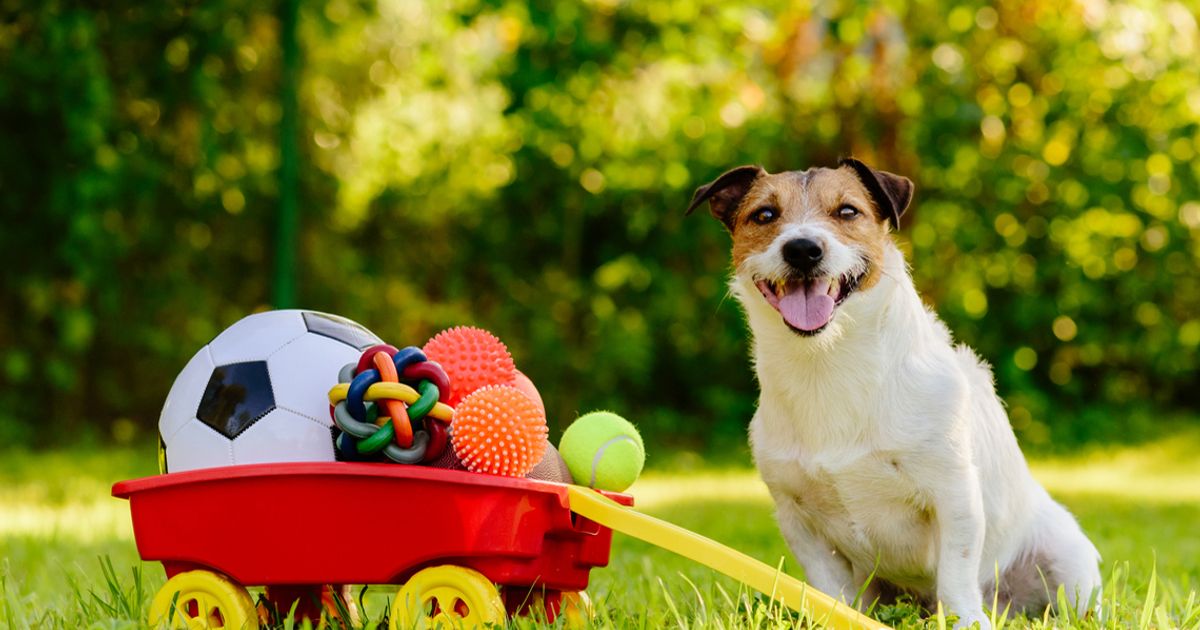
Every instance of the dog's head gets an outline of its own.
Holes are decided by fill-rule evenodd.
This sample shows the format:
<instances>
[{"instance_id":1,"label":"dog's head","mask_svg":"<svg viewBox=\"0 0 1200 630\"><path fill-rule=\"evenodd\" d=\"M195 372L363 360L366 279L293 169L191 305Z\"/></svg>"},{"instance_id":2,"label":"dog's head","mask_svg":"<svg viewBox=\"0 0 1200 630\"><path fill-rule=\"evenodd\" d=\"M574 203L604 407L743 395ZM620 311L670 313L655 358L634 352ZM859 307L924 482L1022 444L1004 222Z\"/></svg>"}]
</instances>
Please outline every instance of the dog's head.
<instances>
[{"instance_id":1,"label":"dog's head","mask_svg":"<svg viewBox=\"0 0 1200 630\"><path fill-rule=\"evenodd\" d=\"M896 228L911 199L914 185L908 178L870 168L857 160L845 159L835 168L819 168L770 174L758 166L741 166L725 173L712 182L697 189L687 213L708 200L713 216L722 222L733 238L732 257L737 278L756 286L762 298L780 314L784 323L799 335L812 336L826 329L845 300L876 285L887 249L890 229Z\"/></svg>"}]
</instances>

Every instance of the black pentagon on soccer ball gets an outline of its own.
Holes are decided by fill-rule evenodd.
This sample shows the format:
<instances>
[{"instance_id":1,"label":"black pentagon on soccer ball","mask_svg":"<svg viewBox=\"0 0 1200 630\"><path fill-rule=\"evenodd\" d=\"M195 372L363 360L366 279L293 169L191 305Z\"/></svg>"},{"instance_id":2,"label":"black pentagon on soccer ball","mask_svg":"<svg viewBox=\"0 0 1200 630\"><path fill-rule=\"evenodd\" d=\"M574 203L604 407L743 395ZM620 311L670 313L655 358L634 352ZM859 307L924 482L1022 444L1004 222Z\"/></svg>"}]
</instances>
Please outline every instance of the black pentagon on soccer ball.
<instances>
[{"instance_id":1,"label":"black pentagon on soccer ball","mask_svg":"<svg viewBox=\"0 0 1200 630\"><path fill-rule=\"evenodd\" d=\"M275 408L275 400L266 361L252 361L219 366L215 368L201 399L197 412L197 418L229 439L233 439Z\"/></svg>"},{"instance_id":2,"label":"black pentagon on soccer ball","mask_svg":"<svg viewBox=\"0 0 1200 630\"><path fill-rule=\"evenodd\" d=\"M337 316L316 312L306 311L302 313L307 330L312 333L330 338L360 350L382 343L380 339L366 328L350 320Z\"/></svg>"}]
</instances>

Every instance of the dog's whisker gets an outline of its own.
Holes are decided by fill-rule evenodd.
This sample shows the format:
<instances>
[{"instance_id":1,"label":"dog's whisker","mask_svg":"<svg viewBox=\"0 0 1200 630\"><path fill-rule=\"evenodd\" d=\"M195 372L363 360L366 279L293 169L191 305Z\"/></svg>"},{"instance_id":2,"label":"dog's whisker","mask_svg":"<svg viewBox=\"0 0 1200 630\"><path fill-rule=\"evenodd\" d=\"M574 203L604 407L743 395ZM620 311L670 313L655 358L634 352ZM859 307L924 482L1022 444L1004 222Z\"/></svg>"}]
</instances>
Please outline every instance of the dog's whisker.
<instances>
[{"instance_id":1,"label":"dog's whisker","mask_svg":"<svg viewBox=\"0 0 1200 630\"><path fill-rule=\"evenodd\" d=\"M900 279L895 276L890 272L886 269L880 268L879 271L881 275L886 277L896 282L900 282Z\"/></svg>"},{"instance_id":2,"label":"dog's whisker","mask_svg":"<svg viewBox=\"0 0 1200 630\"><path fill-rule=\"evenodd\" d=\"M727 285L726 289L720 301L718 302L717 309L718 310L723 306L727 299L733 297L732 289Z\"/></svg>"}]
</instances>

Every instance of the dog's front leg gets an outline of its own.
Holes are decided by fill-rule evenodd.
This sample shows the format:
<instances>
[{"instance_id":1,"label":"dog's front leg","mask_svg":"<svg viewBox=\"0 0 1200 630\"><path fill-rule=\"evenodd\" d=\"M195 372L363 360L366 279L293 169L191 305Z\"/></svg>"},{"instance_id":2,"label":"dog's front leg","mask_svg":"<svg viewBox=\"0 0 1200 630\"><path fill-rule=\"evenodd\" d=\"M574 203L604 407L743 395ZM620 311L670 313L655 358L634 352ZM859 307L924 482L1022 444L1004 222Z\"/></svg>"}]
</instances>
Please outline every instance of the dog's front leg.
<instances>
[{"instance_id":1,"label":"dog's front leg","mask_svg":"<svg viewBox=\"0 0 1200 630\"><path fill-rule=\"evenodd\" d=\"M850 563L821 537L815 533L807 526L794 497L786 492L771 490L776 507L778 522L786 542L798 562L803 566L807 582L817 589L850 604L856 595Z\"/></svg>"},{"instance_id":2,"label":"dog's front leg","mask_svg":"<svg viewBox=\"0 0 1200 630\"><path fill-rule=\"evenodd\" d=\"M853 583L860 594L857 608L861 611L868 610L881 599L882 593L879 580L874 574L876 567L872 566L867 567L852 565Z\"/></svg>"},{"instance_id":3,"label":"dog's front leg","mask_svg":"<svg viewBox=\"0 0 1200 630\"><path fill-rule=\"evenodd\" d=\"M944 481L933 493L939 536L939 553L937 569L937 595L944 608L958 616L956 628L978 623L981 630L989 630L991 625L983 613L981 588L979 579L981 558L985 535L985 519L982 496L977 472L968 454L960 451L952 461L943 461L943 474L939 477Z\"/></svg>"}]
</instances>

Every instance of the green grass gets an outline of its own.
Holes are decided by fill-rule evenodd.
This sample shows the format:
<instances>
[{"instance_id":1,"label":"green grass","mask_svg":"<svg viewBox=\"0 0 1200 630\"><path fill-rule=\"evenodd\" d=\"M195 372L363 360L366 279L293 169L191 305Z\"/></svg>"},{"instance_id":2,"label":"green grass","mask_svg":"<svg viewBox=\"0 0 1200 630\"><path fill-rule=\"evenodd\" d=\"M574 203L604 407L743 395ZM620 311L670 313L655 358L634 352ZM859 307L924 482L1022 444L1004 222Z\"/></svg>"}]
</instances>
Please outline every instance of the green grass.
<instances>
[{"instance_id":1,"label":"green grass","mask_svg":"<svg viewBox=\"0 0 1200 630\"><path fill-rule=\"evenodd\" d=\"M153 449L100 452L0 453L0 628L141 628L148 600L165 579L159 566L138 561L125 502L108 497L111 481L154 473ZM1107 574L1102 619L1007 619L1005 628L1117 628L1200 627L1200 475L1200 434L1188 434L1136 447L1101 449L1065 458L1034 461L1035 473L1078 517L1103 554ZM596 627L645 628L728 628L791 627L794 617L706 568L617 534L609 568L593 572L590 592L596 604ZM752 470L707 468L695 458L675 458L667 470L651 470L632 490L643 510L725 543L774 565L788 553L777 531L767 493ZM877 616L898 627L941 627L946 622L903 603L876 610ZM374 587L365 603L373 623L382 617L389 591ZM790 558L784 564L787 571L801 577Z\"/></svg>"}]
</instances>

